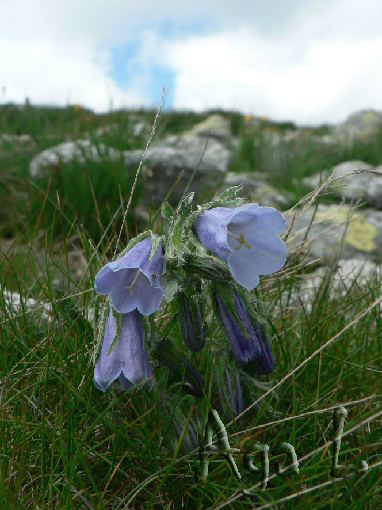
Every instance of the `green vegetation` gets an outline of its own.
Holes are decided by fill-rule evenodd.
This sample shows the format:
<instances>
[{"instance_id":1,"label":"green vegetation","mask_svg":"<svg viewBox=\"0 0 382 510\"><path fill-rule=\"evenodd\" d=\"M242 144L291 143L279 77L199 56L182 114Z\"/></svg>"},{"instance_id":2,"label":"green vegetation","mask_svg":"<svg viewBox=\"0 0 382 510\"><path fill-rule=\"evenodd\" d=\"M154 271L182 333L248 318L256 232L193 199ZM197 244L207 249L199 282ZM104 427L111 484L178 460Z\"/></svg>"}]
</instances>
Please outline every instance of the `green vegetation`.
<instances>
[{"instance_id":1,"label":"green vegetation","mask_svg":"<svg viewBox=\"0 0 382 510\"><path fill-rule=\"evenodd\" d=\"M121 392L115 387L104 394L94 387L92 354L95 342L94 321L103 299L93 291L94 278L100 267L88 242L89 237L109 261L114 253L136 169L126 176L122 161L79 164L60 164L38 180L28 176L28 162L44 149L70 139L85 138L123 150L146 147L148 132L133 137L134 119L141 117L150 125L156 112L115 112L100 116L81 108L18 108L8 105L0 108L0 134L30 134L29 142L3 140L0 146L0 349L0 508L6 510L15 508L120 510L125 509L271 508L318 509L381 509L382 418L381 345L382 323L380 302L382 275L377 273L364 288L355 283L344 296L333 287L337 259L333 260L308 307L292 294L308 271L300 257L289 258L284 269L271 277L263 277L253 296L266 302L275 359L275 372L258 378L263 388L257 395L245 395L247 411L233 423L221 412L215 381L209 377L211 366L208 344L224 341L212 316L205 349L200 353L184 352L190 362L202 367L210 388L204 397L187 396L162 365L155 367L156 385L151 391L145 386L131 393ZM262 167L261 148L271 126L249 127L240 115L228 111L226 115L240 143L230 170L268 172L275 187L300 192L292 182L349 158L377 164L382 163L382 134L372 142L324 152L309 133L299 143L306 151L290 157L280 173L271 173ZM209 408L217 409L225 425L231 448L241 449L234 457L242 478L241 486L222 455L212 455L207 479L202 479L198 448L190 454L180 442L181 435L191 444L188 420L202 446L206 443L200 423L205 421ZM368 471L351 476L331 477L333 418L334 407L346 403L347 413L338 464L355 464L359 470L363 459L370 465ZM256 441L270 446L270 476L266 490L252 489L254 496L248 499L240 493L240 487L249 490L262 479L260 475L246 471L242 454L251 452ZM276 446L284 441L293 445L300 462L299 475L275 476ZM156 136L179 132L208 115L162 113ZM178 345L183 345L179 325L170 322L175 311L165 304L155 315L157 336L173 335ZM139 186L128 214L119 249L136 233L134 207L139 201ZM160 235L162 223L159 215L152 229ZM20 295L20 302L11 304L10 291ZM96 129L115 124L114 128L97 135ZM288 457L278 456L285 466ZM259 455L253 465L260 466Z\"/></svg>"}]
</instances>

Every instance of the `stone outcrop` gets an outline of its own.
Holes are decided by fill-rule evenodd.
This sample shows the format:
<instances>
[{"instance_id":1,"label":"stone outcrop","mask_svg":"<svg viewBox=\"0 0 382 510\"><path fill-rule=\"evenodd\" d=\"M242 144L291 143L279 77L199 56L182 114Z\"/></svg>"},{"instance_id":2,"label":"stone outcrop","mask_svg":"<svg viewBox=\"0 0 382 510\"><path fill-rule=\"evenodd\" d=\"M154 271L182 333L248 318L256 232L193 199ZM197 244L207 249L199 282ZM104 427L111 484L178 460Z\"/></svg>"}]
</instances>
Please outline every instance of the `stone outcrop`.
<instances>
[{"instance_id":1,"label":"stone outcrop","mask_svg":"<svg viewBox=\"0 0 382 510\"><path fill-rule=\"evenodd\" d=\"M194 136L185 137L171 136L148 149L142 167L144 181L143 200L153 199L156 205L159 205L173 186L176 179L183 170L183 174L179 183L173 191L168 201L172 204L176 204L181 197L188 182L196 169L196 172L189 190L198 193L206 191L212 187L216 187L223 180L230 161L230 152L223 144L213 139L206 140L202 137ZM125 151L124 156L125 164L129 171L138 166L142 156L142 150L137 151Z\"/></svg>"},{"instance_id":2,"label":"stone outcrop","mask_svg":"<svg viewBox=\"0 0 382 510\"><path fill-rule=\"evenodd\" d=\"M379 277L380 273L380 269L377 264L367 260L355 259L339 259L333 272L328 274L328 267L320 267L310 274L301 275L295 278L295 284L291 295L286 294L282 296L281 301L282 308L300 308L301 302L309 315L312 311L312 303L322 285L329 280L330 284L330 296L334 299L344 299L352 286L357 285L360 290L366 291L372 283L374 279Z\"/></svg>"},{"instance_id":3,"label":"stone outcrop","mask_svg":"<svg viewBox=\"0 0 382 510\"><path fill-rule=\"evenodd\" d=\"M375 135L382 126L382 112L374 110L364 110L353 113L342 123L337 125L334 130L335 134L347 144L352 144L354 141L359 140L364 141L369 139Z\"/></svg>"}]
</instances>

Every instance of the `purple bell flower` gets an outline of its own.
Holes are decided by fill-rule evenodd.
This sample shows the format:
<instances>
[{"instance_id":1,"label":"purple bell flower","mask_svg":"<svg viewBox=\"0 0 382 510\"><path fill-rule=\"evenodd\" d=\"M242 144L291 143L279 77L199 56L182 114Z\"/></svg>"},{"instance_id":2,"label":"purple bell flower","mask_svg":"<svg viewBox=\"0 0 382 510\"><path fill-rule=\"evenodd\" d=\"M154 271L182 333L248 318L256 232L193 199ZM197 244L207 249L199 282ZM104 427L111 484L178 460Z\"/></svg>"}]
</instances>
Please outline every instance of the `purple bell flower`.
<instances>
[{"instance_id":1,"label":"purple bell flower","mask_svg":"<svg viewBox=\"0 0 382 510\"><path fill-rule=\"evenodd\" d=\"M286 256L286 245L278 236L285 228L285 221L281 213L271 207L261 207L255 203L234 207L218 207L207 210L195 220L193 225L200 241L204 247L227 263L236 282L243 286L249 291L255 288L259 282L259 275L268 275L278 270L285 264Z\"/></svg>"},{"instance_id":2,"label":"purple bell flower","mask_svg":"<svg viewBox=\"0 0 382 510\"><path fill-rule=\"evenodd\" d=\"M100 270L95 279L95 288L98 293L103 295L110 294L111 301L116 311L122 314L129 313L137 308L141 314L148 315L157 310L162 300L163 294L162 280L160 276L163 271L163 265L162 244L160 243L151 260L149 259L152 246L151 237L147 236L120 258L113 262L108 263Z\"/></svg>"},{"instance_id":3,"label":"purple bell flower","mask_svg":"<svg viewBox=\"0 0 382 510\"><path fill-rule=\"evenodd\" d=\"M134 310L121 316L122 321L120 334L117 342L111 353L107 354L116 332L116 321L110 306L109 314L106 321L104 337L102 343L101 352L94 370L94 382L96 387L104 392L113 381L118 377L123 388L127 390L134 386L141 379L148 379L147 382L152 388L153 384L153 371L148 358L147 352L143 350L143 331L138 311Z\"/></svg>"},{"instance_id":4,"label":"purple bell flower","mask_svg":"<svg viewBox=\"0 0 382 510\"><path fill-rule=\"evenodd\" d=\"M222 300L216 292L215 295L217 307L221 321L231 345L232 352L237 363L246 364L248 360L258 357L261 353L261 349L258 338L253 328L252 324L248 315L242 298L236 290L232 289L236 313L248 334L249 338L247 338L236 320L231 314Z\"/></svg>"}]
</instances>

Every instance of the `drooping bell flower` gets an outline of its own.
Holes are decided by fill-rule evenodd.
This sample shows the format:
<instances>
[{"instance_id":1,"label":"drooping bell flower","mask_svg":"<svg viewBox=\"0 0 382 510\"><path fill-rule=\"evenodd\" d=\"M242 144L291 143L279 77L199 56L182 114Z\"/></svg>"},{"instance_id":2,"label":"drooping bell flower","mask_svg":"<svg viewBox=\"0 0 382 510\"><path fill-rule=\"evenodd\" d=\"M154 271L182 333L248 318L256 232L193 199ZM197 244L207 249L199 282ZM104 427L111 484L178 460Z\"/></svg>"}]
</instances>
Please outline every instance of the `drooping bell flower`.
<instances>
[{"instance_id":1,"label":"drooping bell flower","mask_svg":"<svg viewBox=\"0 0 382 510\"><path fill-rule=\"evenodd\" d=\"M261 356L253 360L254 365L257 371L262 375L266 375L272 372L274 368L274 360L273 355L270 344L268 335L266 330L264 327L264 335L262 335L260 325L256 323L256 332L259 342L261 350Z\"/></svg>"},{"instance_id":2,"label":"drooping bell flower","mask_svg":"<svg viewBox=\"0 0 382 510\"><path fill-rule=\"evenodd\" d=\"M139 242L120 258L113 262L108 263L100 270L95 279L95 288L98 293L103 295L110 294L111 301L116 311L122 314L128 313L136 309L143 315L148 315L157 310L162 300L163 294L162 278L160 276L163 271L163 258L161 241L151 260L150 256L152 245L151 237L148 236Z\"/></svg>"},{"instance_id":3,"label":"drooping bell flower","mask_svg":"<svg viewBox=\"0 0 382 510\"><path fill-rule=\"evenodd\" d=\"M178 310L179 322L183 339L187 347L192 351L197 352L201 350L205 343L205 330L203 322L203 316L201 303L200 299L196 299L194 317L193 315L191 306L188 298L184 293L178 297L178 304L179 302Z\"/></svg>"},{"instance_id":4,"label":"drooping bell flower","mask_svg":"<svg viewBox=\"0 0 382 510\"><path fill-rule=\"evenodd\" d=\"M216 291L215 293L216 305L221 321L231 345L231 349L237 363L246 364L249 359L253 359L257 357L261 354L261 349L258 338L254 330L250 319L247 312L242 298L238 292L232 288L235 309L236 313L247 333L248 337L245 334L236 319L230 312Z\"/></svg>"},{"instance_id":5,"label":"drooping bell flower","mask_svg":"<svg viewBox=\"0 0 382 510\"><path fill-rule=\"evenodd\" d=\"M113 381L118 378L123 388L127 390L137 384L140 379L145 380L152 387L154 383L153 380L153 371L148 358L147 353L143 348L143 330L138 311L134 310L126 314L121 314L121 324L119 336L114 348L110 354L107 354L110 346L115 336L117 329L116 319L110 306L104 330L104 335L102 343L101 352L94 370L94 382L96 387L104 392Z\"/></svg>"},{"instance_id":6,"label":"drooping bell flower","mask_svg":"<svg viewBox=\"0 0 382 510\"><path fill-rule=\"evenodd\" d=\"M268 275L278 270L285 264L286 256L286 245L278 236L285 230L285 221L281 213L271 207L261 207L255 203L234 207L218 207L207 210L194 221L193 225L198 237L203 246L224 261L229 267L235 281L244 287L249 291L255 288L259 282L259 275Z\"/></svg>"}]
</instances>

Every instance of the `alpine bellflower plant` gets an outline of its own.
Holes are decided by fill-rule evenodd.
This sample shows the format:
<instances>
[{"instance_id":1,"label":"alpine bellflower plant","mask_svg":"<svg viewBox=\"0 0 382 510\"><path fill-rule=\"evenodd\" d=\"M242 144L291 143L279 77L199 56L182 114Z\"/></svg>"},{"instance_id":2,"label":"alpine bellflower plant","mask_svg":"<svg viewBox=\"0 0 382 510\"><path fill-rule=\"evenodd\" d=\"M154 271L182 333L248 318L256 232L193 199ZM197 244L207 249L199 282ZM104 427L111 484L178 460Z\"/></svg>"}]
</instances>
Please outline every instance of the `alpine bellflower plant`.
<instances>
[{"instance_id":1,"label":"alpine bellflower plant","mask_svg":"<svg viewBox=\"0 0 382 510\"><path fill-rule=\"evenodd\" d=\"M143 347L143 331L139 313L136 309L120 316L121 323L119 334L117 330L117 321L114 312L110 306L104 330L104 335L102 343L101 352L94 370L94 382L96 387L104 392L114 380L118 378L123 388L127 390L137 384L141 379L146 380L151 387L153 386L153 371L149 361L147 353ZM109 349L117 332L118 338L113 351L108 354Z\"/></svg>"},{"instance_id":2,"label":"alpine bellflower plant","mask_svg":"<svg viewBox=\"0 0 382 510\"><path fill-rule=\"evenodd\" d=\"M234 417L240 415L244 406L242 387L248 392L248 385L257 384L248 378L254 368L261 374L268 374L273 370L274 362L268 336L264 328L265 316L262 309L247 299L246 292L255 288L259 282L259 275L268 275L280 269L285 264L286 252L285 244L279 236L286 226L283 216L272 207L261 207L257 204L243 204L243 199L234 196L242 187L234 187L226 191L211 202L192 209L193 192L185 195L174 210L166 201L162 204L161 215L168 224L164 234L160 236L148 231L138 235L115 260L104 265L95 277L94 288L100 295L109 295L101 314L98 333L100 352L94 371L94 384L104 392L116 378L125 390L129 390L141 380L153 387L154 375L150 360L155 362L158 386L163 383L166 393L169 388L186 393L184 403L192 396L197 399L206 399L205 369L208 355L212 355L217 360L212 369L221 401ZM143 323L146 316L154 313L161 304L163 298L166 302L166 317L171 317L158 332L152 316L151 325L151 343L145 348ZM229 343L216 344L209 333L214 330L214 322L217 317ZM215 314L208 313L207 304L212 304ZM183 340L173 336L172 331L178 331ZM177 322L180 329L172 329Z\"/></svg>"},{"instance_id":3,"label":"alpine bellflower plant","mask_svg":"<svg viewBox=\"0 0 382 510\"><path fill-rule=\"evenodd\" d=\"M285 264L286 256L286 249L285 244L278 236L285 228L285 221L281 213L271 207L262 207L254 203L235 207L215 207L204 211L204 213L196 218L193 225L199 239L203 246L224 261L229 267L235 281L244 287L249 291L255 288L259 282L259 275L268 275L279 270Z\"/></svg>"}]
</instances>

